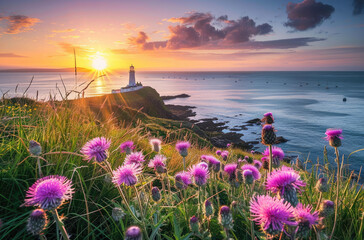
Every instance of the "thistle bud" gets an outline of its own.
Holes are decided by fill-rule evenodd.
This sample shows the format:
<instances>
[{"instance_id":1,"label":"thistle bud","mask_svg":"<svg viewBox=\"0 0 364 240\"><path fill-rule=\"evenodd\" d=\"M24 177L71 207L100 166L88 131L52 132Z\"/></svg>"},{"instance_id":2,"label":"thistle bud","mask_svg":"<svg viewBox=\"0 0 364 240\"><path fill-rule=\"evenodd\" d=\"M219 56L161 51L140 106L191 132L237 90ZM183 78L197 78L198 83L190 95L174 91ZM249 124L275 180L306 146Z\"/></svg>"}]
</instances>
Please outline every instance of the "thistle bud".
<instances>
[{"instance_id":1,"label":"thistle bud","mask_svg":"<svg viewBox=\"0 0 364 240\"><path fill-rule=\"evenodd\" d=\"M221 156L222 151L221 150L217 150L216 153L216 155Z\"/></svg>"},{"instance_id":2,"label":"thistle bud","mask_svg":"<svg viewBox=\"0 0 364 240\"><path fill-rule=\"evenodd\" d=\"M198 218L196 216L192 216L190 219L190 226L191 232L196 233L200 232L199 231L199 225Z\"/></svg>"},{"instance_id":3,"label":"thistle bud","mask_svg":"<svg viewBox=\"0 0 364 240\"><path fill-rule=\"evenodd\" d=\"M272 114L271 112L267 112L266 114L265 112L263 119L262 117L261 121L266 123L267 124L272 124L274 123L274 119Z\"/></svg>"},{"instance_id":4,"label":"thistle bud","mask_svg":"<svg viewBox=\"0 0 364 240\"><path fill-rule=\"evenodd\" d=\"M233 201L231 204L231 208L234 210L236 210L238 206L238 202L237 201Z\"/></svg>"},{"instance_id":5,"label":"thistle bud","mask_svg":"<svg viewBox=\"0 0 364 240\"><path fill-rule=\"evenodd\" d=\"M321 217L326 217L324 218L328 217L334 213L334 204L335 206L334 202L333 202L329 200L325 200L320 204L319 215Z\"/></svg>"},{"instance_id":6,"label":"thistle bud","mask_svg":"<svg viewBox=\"0 0 364 240\"><path fill-rule=\"evenodd\" d=\"M281 190L279 193L278 191L278 197L281 199L283 199L288 202L294 207L296 207L299 202L297 195L296 189L294 188L285 188L284 192L282 194Z\"/></svg>"},{"instance_id":7,"label":"thistle bud","mask_svg":"<svg viewBox=\"0 0 364 240\"><path fill-rule=\"evenodd\" d=\"M328 192L330 186L329 185L326 178L325 177L321 177L323 178L320 178L317 182L315 187L317 191L322 192Z\"/></svg>"},{"instance_id":8,"label":"thistle bud","mask_svg":"<svg viewBox=\"0 0 364 240\"><path fill-rule=\"evenodd\" d=\"M42 209L35 209L37 210L33 210L33 211L28 219L27 224L27 231L31 233L33 235L40 235L45 228L48 222L47 216L44 210Z\"/></svg>"},{"instance_id":9,"label":"thistle bud","mask_svg":"<svg viewBox=\"0 0 364 240\"><path fill-rule=\"evenodd\" d=\"M265 125L264 125L262 129L261 136L262 144L267 145L272 145L274 144L276 140L276 136L274 128L272 125L267 125L269 124Z\"/></svg>"},{"instance_id":10,"label":"thistle bud","mask_svg":"<svg viewBox=\"0 0 364 240\"><path fill-rule=\"evenodd\" d=\"M269 170L269 159L266 157L262 157L261 160L262 161L262 165L263 169Z\"/></svg>"},{"instance_id":11,"label":"thistle bud","mask_svg":"<svg viewBox=\"0 0 364 240\"><path fill-rule=\"evenodd\" d=\"M220 207L219 214L219 221L222 226L226 229L231 229L233 226L233 220L231 212L229 207L224 205Z\"/></svg>"},{"instance_id":12,"label":"thistle bud","mask_svg":"<svg viewBox=\"0 0 364 240\"><path fill-rule=\"evenodd\" d=\"M210 201L208 200L206 200L204 204L204 212L206 217L209 217L213 215L213 210L214 210L212 205Z\"/></svg>"},{"instance_id":13,"label":"thistle bud","mask_svg":"<svg viewBox=\"0 0 364 240\"><path fill-rule=\"evenodd\" d=\"M141 229L137 226L133 226L129 227L126 231L124 240L125 239L126 240L142 240L142 234Z\"/></svg>"},{"instance_id":14,"label":"thistle bud","mask_svg":"<svg viewBox=\"0 0 364 240\"><path fill-rule=\"evenodd\" d=\"M303 239L307 238L309 234L311 229L310 228L310 224L308 220L304 220L306 221L300 221L298 224L296 232L296 237L299 239Z\"/></svg>"},{"instance_id":15,"label":"thistle bud","mask_svg":"<svg viewBox=\"0 0 364 240\"><path fill-rule=\"evenodd\" d=\"M151 191L152 193L152 197L153 201L158 202L161 198L161 196L160 191L158 187L153 187Z\"/></svg>"},{"instance_id":16,"label":"thistle bud","mask_svg":"<svg viewBox=\"0 0 364 240\"><path fill-rule=\"evenodd\" d=\"M116 207L112 209L112 218L116 221L118 222L119 221L124 218L126 214L124 212L121 208Z\"/></svg>"},{"instance_id":17,"label":"thistle bud","mask_svg":"<svg viewBox=\"0 0 364 240\"><path fill-rule=\"evenodd\" d=\"M32 155L36 156L40 156L42 152L42 148L40 144L39 142L38 144L38 142L34 140L30 140L29 143L29 151Z\"/></svg>"},{"instance_id":18,"label":"thistle bud","mask_svg":"<svg viewBox=\"0 0 364 240\"><path fill-rule=\"evenodd\" d=\"M150 143L153 151L154 151L158 153L160 152L161 148L161 140L160 140L156 138L152 139L151 138Z\"/></svg>"},{"instance_id":19,"label":"thistle bud","mask_svg":"<svg viewBox=\"0 0 364 240\"><path fill-rule=\"evenodd\" d=\"M248 170L244 170L243 173L244 182L247 184L252 184L254 182L254 178L253 173L252 171L247 169Z\"/></svg>"}]
</instances>

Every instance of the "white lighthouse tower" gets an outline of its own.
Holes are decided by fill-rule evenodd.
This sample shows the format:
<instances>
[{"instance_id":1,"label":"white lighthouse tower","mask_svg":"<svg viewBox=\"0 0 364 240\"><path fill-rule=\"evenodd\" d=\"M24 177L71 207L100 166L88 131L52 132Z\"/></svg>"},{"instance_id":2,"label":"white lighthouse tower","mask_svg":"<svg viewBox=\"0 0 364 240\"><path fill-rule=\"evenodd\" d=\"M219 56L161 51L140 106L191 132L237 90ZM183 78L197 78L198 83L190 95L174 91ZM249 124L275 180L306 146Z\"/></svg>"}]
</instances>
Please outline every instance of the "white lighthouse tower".
<instances>
[{"instance_id":1,"label":"white lighthouse tower","mask_svg":"<svg viewBox=\"0 0 364 240\"><path fill-rule=\"evenodd\" d=\"M132 87L136 86L135 79L135 73L134 66L132 65L130 66L129 77L129 82L128 87Z\"/></svg>"}]
</instances>

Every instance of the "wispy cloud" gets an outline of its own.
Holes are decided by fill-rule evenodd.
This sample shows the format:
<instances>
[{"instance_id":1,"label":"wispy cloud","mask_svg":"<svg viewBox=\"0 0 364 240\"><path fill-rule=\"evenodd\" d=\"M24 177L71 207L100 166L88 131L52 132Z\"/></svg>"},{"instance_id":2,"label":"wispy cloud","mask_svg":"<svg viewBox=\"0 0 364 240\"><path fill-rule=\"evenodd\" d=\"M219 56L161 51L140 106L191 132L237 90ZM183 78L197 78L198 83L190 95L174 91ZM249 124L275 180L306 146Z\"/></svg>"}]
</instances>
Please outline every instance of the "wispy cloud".
<instances>
[{"instance_id":1,"label":"wispy cloud","mask_svg":"<svg viewBox=\"0 0 364 240\"><path fill-rule=\"evenodd\" d=\"M4 20L8 21L8 25L4 32L2 33L9 34L16 34L27 31L32 30L32 26L41 21L39 20L41 19L29 17L24 15L11 15L9 16L0 16L0 22Z\"/></svg>"},{"instance_id":2,"label":"wispy cloud","mask_svg":"<svg viewBox=\"0 0 364 240\"><path fill-rule=\"evenodd\" d=\"M26 58L26 56L24 56L12 53L0 53L0 57L3 58Z\"/></svg>"},{"instance_id":3,"label":"wispy cloud","mask_svg":"<svg viewBox=\"0 0 364 240\"><path fill-rule=\"evenodd\" d=\"M312 0L304 0L300 3L296 3L288 2L286 9L288 16L288 22L285 23L285 26L291 27L299 31L304 31L315 27L321 24L324 20L328 19L335 10L333 6Z\"/></svg>"},{"instance_id":4,"label":"wispy cloud","mask_svg":"<svg viewBox=\"0 0 364 240\"><path fill-rule=\"evenodd\" d=\"M74 52L75 49L77 54L79 56L84 56L91 53L92 52L91 49L90 49L86 47L74 45L70 43L64 42L58 42L57 44L63 51L67 53L71 54L75 53Z\"/></svg>"},{"instance_id":5,"label":"wispy cloud","mask_svg":"<svg viewBox=\"0 0 364 240\"><path fill-rule=\"evenodd\" d=\"M73 32L77 29L71 28L73 29L70 28L68 29L64 29L56 30L52 30L52 32L57 33L64 33Z\"/></svg>"}]
</instances>

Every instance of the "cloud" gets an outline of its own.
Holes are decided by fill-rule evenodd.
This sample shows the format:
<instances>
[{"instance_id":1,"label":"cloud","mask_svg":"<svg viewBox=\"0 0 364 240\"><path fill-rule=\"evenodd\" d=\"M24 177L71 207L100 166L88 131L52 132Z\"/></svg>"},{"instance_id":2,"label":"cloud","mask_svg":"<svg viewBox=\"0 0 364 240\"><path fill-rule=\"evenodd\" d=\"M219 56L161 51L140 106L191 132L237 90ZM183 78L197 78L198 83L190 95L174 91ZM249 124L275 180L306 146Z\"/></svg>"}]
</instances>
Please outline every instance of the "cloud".
<instances>
[{"instance_id":1,"label":"cloud","mask_svg":"<svg viewBox=\"0 0 364 240\"><path fill-rule=\"evenodd\" d=\"M286 11L288 15L288 22L285 23L285 26L291 27L299 31L304 31L315 27L321 24L324 20L328 19L335 10L333 6L312 0L304 0L299 3L294 3L290 2L287 4Z\"/></svg>"},{"instance_id":2,"label":"cloud","mask_svg":"<svg viewBox=\"0 0 364 240\"><path fill-rule=\"evenodd\" d=\"M72 32L76 30L77 29L63 29L59 30L54 30L51 32L58 33L63 33Z\"/></svg>"},{"instance_id":3,"label":"cloud","mask_svg":"<svg viewBox=\"0 0 364 240\"><path fill-rule=\"evenodd\" d=\"M0 16L0 22L3 20L7 20L9 24L8 23L7 29L3 32L6 34L16 34L27 31L32 30L32 28L30 28L36 24L36 23L40 22L40 19L36 18L32 18L27 16L21 15L12 15L10 16Z\"/></svg>"},{"instance_id":4,"label":"cloud","mask_svg":"<svg viewBox=\"0 0 364 240\"><path fill-rule=\"evenodd\" d=\"M72 54L74 53L74 49L75 49L77 56L84 56L91 53L91 50L87 48L70 44L71 43L62 42L58 42L57 45L62 48L63 51L67 53Z\"/></svg>"},{"instance_id":5,"label":"cloud","mask_svg":"<svg viewBox=\"0 0 364 240\"><path fill-rule=\"evenodd\" d=\"M12 53L0 53L0 57L3 58L24 58L27 56L24 56Z\"/></svg>"},{"instance_id":6,"label":"cloud","mask_svg":"<svg viewBox=\"0 0 364 240\"><path fill-rule=\"evenodd\" d=\"M327 40L322 38L308 37L304 37L302 38L298 38L282 39L266 41L252 41L248 42L241 47L252 49L289 49L307 46L312 42L322 41Z\"/></svg>"},{"instance_id":7,"label":"cloud","mask_svg":"<svg viewBox=\"0 0 364 240\"><path fill-rule=\"evenodd\" d=\"M255 21L246 16L236 20L229 20L226 15L216 18L209 13L191 12L186 16L177 18L171 18L166 21L179 24L168 26L170 34L167 41L148 42L149 38L145 32L139 32L138 36L129 38L129 43L138 47L144 50L150 50L163 48L170 49L178 49L202 47L209 45L213 43L221 45L234 45L249 41L252 37L260 35L265 35L273 31L272 26L266 23L260 25L256 25Z\"/></svg>"},{"instance_id":8,"label":"cloud","mask_svg":"<svg viewBox=\"0 0 364 240\"><path fill-rule=\"evenodd\" d=\"M358 15L364 13L364 0L353 0L353 5L354 9L353 11L353 15Z\"/></svg>"}]
</instances>

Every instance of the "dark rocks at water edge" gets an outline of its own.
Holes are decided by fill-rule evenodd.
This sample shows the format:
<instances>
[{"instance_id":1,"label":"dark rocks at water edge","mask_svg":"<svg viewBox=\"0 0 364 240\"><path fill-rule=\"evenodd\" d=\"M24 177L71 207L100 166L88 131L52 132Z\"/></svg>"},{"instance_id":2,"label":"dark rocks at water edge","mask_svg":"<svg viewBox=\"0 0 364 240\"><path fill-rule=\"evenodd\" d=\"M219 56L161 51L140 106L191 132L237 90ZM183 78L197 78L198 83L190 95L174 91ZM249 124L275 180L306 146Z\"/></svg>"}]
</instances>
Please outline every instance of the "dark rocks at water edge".
<instances>
[{"instance_id":1,"label":"dark rocks at water edge","mask_svg":"<svg viewBox=\"0 0 364 240\"><path fill-rule=\"evenodd\" d=\"M180 95L166 96L161 96L161 99L164 100L169 100L179 98L187 98L191 96L187 94L178 94Z\"/></svg>"},{"instance_id":2,"label":"dark rocks at water edge","mask_svg":"<svg viewBox=\"0 0 364 240\"><path fill-rule=\"evenodd\" d=\"M178 105L166 104L167 109L175 116L174 120L175 119L186 121L189 121L189 117L193 117L197 115L196 114L192 109L196 107L192 106L186 106Z\"/></svg>"}]
</instances>

